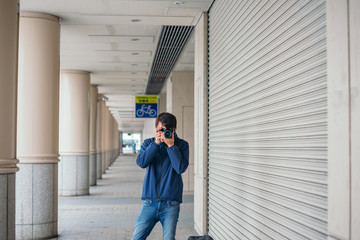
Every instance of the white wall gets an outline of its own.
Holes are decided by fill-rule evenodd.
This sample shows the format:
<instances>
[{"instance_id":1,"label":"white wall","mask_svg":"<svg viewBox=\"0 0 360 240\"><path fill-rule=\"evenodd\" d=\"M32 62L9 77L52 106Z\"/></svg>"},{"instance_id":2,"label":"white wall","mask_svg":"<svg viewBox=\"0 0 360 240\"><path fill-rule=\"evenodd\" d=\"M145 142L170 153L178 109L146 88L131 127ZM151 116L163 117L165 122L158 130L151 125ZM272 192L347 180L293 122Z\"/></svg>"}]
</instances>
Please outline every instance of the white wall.
<instances>
[{"instance_id":1,"label":"white wall","mask_svg":"<svg viewBox=\"0 0 360 240\"><path fill-rule=\"evenodd\" d=\"M189 166L186 172L182 175L184 186L184 192L192 192L194 188L194 178L193 174L194 162L193 158L194 144L194 72L172 72L172 75L170 79L167 83L167 98L166 105L167 111L175 115L177 119L177 133L179 137L184 139L189 143L190 151Z\"/></svg>"},{"instance_id":2,"label":"white wall","mask_svg":"<svg viewBox=\"0 0 360 240\"><path fill-rule=\"evenodd\" d=\"M161 93L163 94L160 94L159 99L159 113L166 112L166 104L167 100L166 102L167 95L165 93Z\"/></svg>"},{"instance_id":3,"label":"white wall","mask_svg":"<svg viewBox=\"0 0 360 240\"><path fill-rule=\"evenodd\" d=\"M207 64L208 64L207 55L208 48L207 43L207 14L205 13L200 19L195 29L195 75L194 96L195 100L194 117L195 126L194 145L194 226L197 232L202 235L207 233L207 156L207 137L208 133L207 124L208 119L207 118L208 113L207 100L208 83Z\"/></svg>"},{"instance_id":4,"label":"white wall","mask_svg":"<svg viewBox=\"0 0 360 240\"><path fill-rule=\"evenodd\" d=\"M326 2L327 8L328 82L328 225L329 239L360 239L360 136L360 63L360 2L357 0L329 0Z\"/></svg>"},{"instance_id":5,"label":"white wall","mask_svg":"<svg viewBox=\"0 0 360 240\"><path fill-rule=\"evenodd\" d=\"M154 137L155 127L155 118L144 119L144 126L142 134L142 141L146 140L145 139Z\"/></svg>"},{"instance_id":6,"label":"white wall","mask_svg":"<svg viewBox=\"0 0 360 240\"><path fill-rule=\"evenodd\" d=\"M166 111L170 113L172 112L172 95L173 89L171 76L167 79L166 84Z\"/></svg>"}]
</instances>

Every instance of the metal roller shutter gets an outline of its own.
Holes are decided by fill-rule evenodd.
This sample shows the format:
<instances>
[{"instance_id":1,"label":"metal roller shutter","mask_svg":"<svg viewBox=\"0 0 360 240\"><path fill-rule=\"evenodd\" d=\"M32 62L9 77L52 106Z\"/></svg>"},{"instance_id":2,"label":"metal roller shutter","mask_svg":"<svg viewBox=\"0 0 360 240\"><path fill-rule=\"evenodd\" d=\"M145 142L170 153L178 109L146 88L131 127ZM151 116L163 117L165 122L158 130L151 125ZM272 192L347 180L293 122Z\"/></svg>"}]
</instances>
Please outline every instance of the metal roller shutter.
<instances>
[{"instance_id":1,"label":"metal roller shutter","mask_svg":"<svg viewBox=\"0 0 360 240\"><path fill-rule=\"evenodd\" d=\"M216 0L209 13L209 158L208 221L209 234L218 240L239 239L327 239L327 93L325 1L264 1Z\"/></svg>"}]
</instances>

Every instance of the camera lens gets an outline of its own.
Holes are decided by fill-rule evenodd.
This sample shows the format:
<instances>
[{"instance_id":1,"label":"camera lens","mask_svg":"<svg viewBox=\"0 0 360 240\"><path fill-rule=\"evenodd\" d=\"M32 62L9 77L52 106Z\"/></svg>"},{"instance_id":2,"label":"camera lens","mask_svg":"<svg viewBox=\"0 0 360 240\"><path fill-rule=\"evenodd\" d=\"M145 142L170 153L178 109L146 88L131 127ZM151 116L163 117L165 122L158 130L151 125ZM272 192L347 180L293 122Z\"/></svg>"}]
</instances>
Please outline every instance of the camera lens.
<instances>
[{"instance_id":1,"label":"camera lens","mask_svg":"<svg viewBox=\"0 0 360 240\"><path fill-rule=\"evenodd\" d=\"M172 131L167 129L164 131L164 137L167 138L172 138Z\"/></svg>"}]
</instances>

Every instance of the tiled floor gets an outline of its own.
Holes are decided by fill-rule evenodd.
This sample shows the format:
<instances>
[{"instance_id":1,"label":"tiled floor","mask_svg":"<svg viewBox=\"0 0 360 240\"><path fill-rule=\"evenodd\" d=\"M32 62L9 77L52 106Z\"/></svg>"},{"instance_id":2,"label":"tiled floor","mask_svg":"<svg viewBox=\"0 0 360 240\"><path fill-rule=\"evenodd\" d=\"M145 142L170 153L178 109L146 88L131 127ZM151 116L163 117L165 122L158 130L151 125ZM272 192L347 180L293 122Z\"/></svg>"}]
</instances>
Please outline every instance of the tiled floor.
<instances>
[{"instance_id":1,"label":"tiled floor","mask_svg":"<svg viewBox=\"0 0 360 240\"><path fill-rule=\"evenodd\" d=\"M120 156L98 182L96 186L90 188L90 195L81 197L59 197L59 223L58 227L59 231L59 237L55 239L102 239L116 239L127 240L131 239L133 227L141 207L142 202L140 198L145 171L137 166L135 156ZM177 230L176 239L180 240L187 239L192 235L196 235L193 225L193 195L184 193ZM162 231L161 224L158 223L148 238L150 240L162 240Z\"/></svg>"}]
</instances>

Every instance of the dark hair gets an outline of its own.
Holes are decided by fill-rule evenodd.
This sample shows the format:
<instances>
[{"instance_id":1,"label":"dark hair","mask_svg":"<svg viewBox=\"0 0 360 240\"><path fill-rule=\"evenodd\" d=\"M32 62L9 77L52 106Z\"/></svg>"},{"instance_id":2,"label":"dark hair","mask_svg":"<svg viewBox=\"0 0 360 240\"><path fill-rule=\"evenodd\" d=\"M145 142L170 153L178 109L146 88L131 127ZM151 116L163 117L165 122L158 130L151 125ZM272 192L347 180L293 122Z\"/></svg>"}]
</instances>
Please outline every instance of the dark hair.
<instances>
[{"instance_id":1,"label":"dark hair","mask_svg":"<svg viewBox=\"0 0 360 240\"><path fill-rule=\"evenodd\" d=\"M158 115L155 121L155 127L157 127L160 121L166 128L172 128L172 129L176 128L177 121L175 116L172 114L167 112L163 112Z\"/></svg>"}]
</instances>

